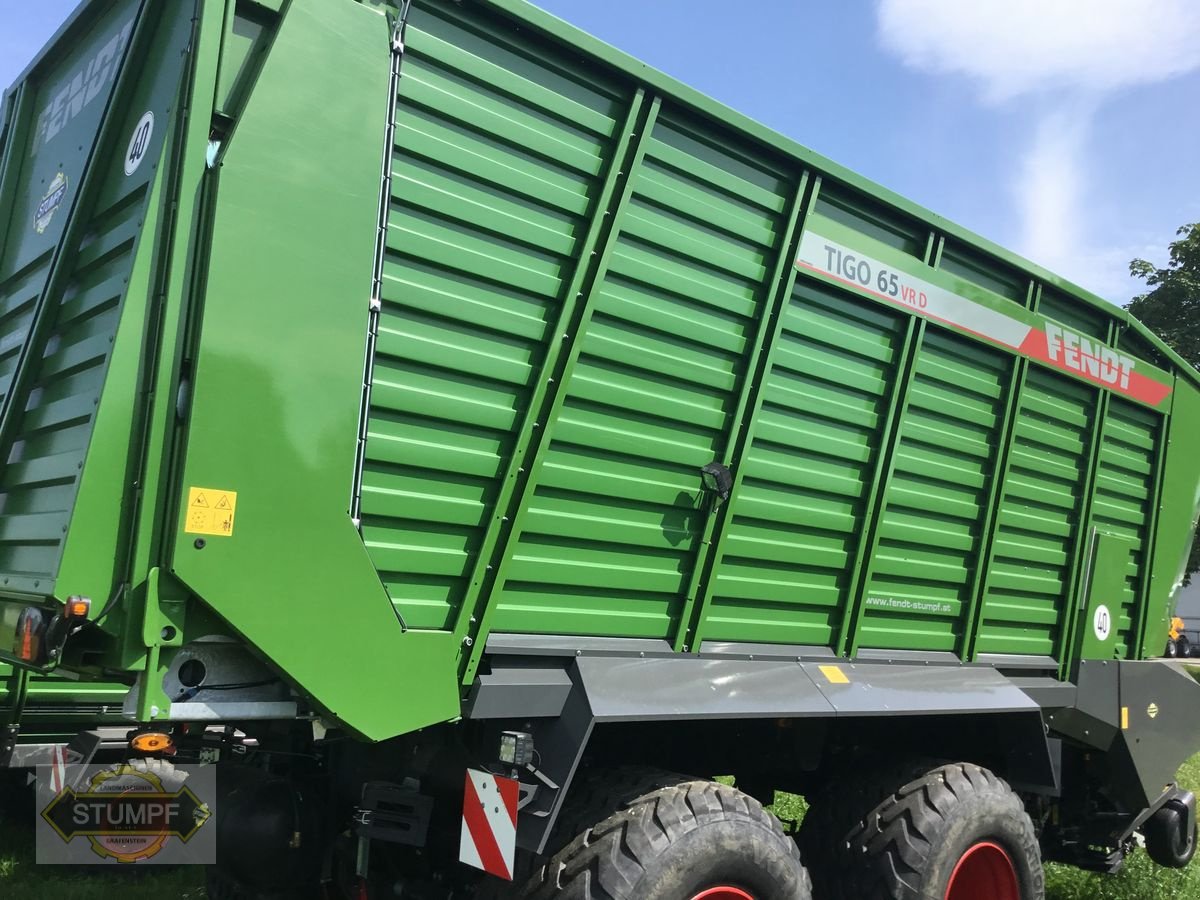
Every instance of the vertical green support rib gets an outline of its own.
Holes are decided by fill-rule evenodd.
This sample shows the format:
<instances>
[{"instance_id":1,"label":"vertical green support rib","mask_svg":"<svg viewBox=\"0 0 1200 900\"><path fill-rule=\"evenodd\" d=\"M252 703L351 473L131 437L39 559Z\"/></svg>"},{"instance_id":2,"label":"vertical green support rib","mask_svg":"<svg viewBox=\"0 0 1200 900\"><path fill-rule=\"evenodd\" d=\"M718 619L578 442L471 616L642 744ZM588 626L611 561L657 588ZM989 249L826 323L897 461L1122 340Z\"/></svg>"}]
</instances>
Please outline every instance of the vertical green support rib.
<instances>
[{"instance_id":1,"label":"vertical green support rib","mask_svg":"<svg viewBox=\"0 0 1200 900\"><path fill-rule=\"evenodd\" d=\"M746 367L742 388L731 421L724 454L735 477L730 496L735 496L743 480L744 468L741 464L753 438L763 398L763 384L769 371L783 321L783 311L793 290L797 274L795 261L803 228L802 220L814 206L820 185L817 178L809 192L810 173L804 172L800 178L791 202L771 280L773 291L768 297L755 336L755 348ZM731 504L726 503L720 510L711 510L705 522L674 645L675 651L699 650L716 572L720 566Z\"/></svg>"},{"instance_id":2,"label":"vertical green support rib","mask_svg":"<svg viewBox=\"0 0 1200 900\"><path fill-rule=\"evenodd\" d=\"M640 165L662 101L657 97L647 104L644 90L637 89L615 145L603 186L596 200L591 221L566 292L553 334L493 510L493 515L473 569L468 589L454 627L455 639L472 647L462 673L462 684L470 685L479 664L496 604L487 602L493 586L501 583L510 542L520 529L520 500L542 462L549 439L549 424L555 421L563 400L562 387L574 367L592 311L595 285L602 281L619 229L620 219L632 193L633 177Z\"/></svg>"},{"instance_id":3,"label":"vertical green support rib","mask_svg":"<svg viewBox=\"0 0 1200 900\"><path fill-rule=\"evenodd\" d=\"M981 532L983 541L977 560L968 597L969 606L958 648L958 655L964 662L975 659L978 631L983 622L982 610L986 597L990 570L995 550L996 534L995 522L1004 494L1004 486L1008 476L1022 394L1028 365L1027 358L1015 357L1012 364L1005 407L999 433L1000 458L993 470ZM1038 288L1035 282L1030 282L1024 303L1027 307L1035 302Z\"/></svg>"}]
</instances>

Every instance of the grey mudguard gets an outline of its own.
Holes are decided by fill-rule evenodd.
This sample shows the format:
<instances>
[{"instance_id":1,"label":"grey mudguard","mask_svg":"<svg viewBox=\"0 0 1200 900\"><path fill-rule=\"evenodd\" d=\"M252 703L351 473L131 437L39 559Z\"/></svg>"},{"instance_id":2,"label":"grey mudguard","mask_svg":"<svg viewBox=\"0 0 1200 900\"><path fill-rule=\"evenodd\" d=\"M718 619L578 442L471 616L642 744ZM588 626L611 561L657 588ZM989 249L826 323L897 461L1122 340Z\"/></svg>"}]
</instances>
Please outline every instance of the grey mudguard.
<instances>
[{"instance_id":1,"label":"grey mudguard","mask_svg":"<svg viewBox=\"0 0 1200 900\"><path fill-rule=\"evenodd\" d=\"M507 644L496 657L492 673L482 677L473 691L465 714L497 732L508 727L532 732L539 752L538 775L542 785L518 821L518 846L542 852L595 726L607 723L641 723L697 720L814 719L1025 713L1030 720L1020 733L1038 745L1028 748L1030 772L1042 773L1041 782L1056 781L1045 741L1039 704L1001 672L989 667L845 662L836 660L759 659L748 653L736 657L652 655L645 650L619 652L608 646L568 649L545 639L528 648ZM557 669L546 659L558 655ZM562 690L567 679L571 687L564 697Z\"/></svg>"},{"instance_id":2,"label":"grey mudguard","mask_svg":"<svg viewBox=\"0 0 1200 900\"><path fill-rule=\"evenodd\" d=\"M999 671L986 667L967 667L799 662L696 658L625 659L613 657L579 657L574 664L596 722L660 721L666 719L701 719L828 716L855 716L1037 711L1038 705Z\"/></svg>"}]
</instances>

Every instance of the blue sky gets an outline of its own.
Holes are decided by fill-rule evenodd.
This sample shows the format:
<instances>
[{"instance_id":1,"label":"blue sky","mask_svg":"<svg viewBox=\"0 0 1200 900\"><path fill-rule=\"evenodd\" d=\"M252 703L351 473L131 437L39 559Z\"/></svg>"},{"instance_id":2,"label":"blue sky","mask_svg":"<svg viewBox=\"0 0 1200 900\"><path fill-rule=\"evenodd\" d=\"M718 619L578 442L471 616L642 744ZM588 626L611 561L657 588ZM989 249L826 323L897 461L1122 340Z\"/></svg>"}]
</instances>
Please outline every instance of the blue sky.
<instances>
[{"instance_id":1,"label":"blue sky","mask_svg":"<svg viewBox=\"0 0 1200 900\"><path fill-rule=\"evenodd\" d=\"M861 173L1119 303L1138 290L1126 273L1133 255L1164 261L1166 244L1180 224L1200 220L1200 4L1193 0L919 0L756 0L738 5L710 0L609 0L605 3L541 0L551 12ZM41 0L37 3L5 4L0 14L0 84L8 85L75 5L74 0Z\"/></svg>"}]
</instances>

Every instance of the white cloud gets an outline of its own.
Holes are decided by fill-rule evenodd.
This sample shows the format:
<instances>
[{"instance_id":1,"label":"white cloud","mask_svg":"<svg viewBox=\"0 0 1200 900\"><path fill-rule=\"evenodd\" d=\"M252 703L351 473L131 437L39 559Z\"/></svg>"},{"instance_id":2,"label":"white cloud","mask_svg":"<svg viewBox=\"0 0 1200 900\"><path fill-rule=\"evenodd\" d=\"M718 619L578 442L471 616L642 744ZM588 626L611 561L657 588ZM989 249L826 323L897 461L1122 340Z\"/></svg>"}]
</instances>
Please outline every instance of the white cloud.
<instances>
[{"instance_id":1,"label":"white cloud","mask_svg":"<svg viewBox=\"0 0 1200 900\"><path fill-rule=\"evenodd\" d=\"M1088 148L1093 146L1092 123L1095 108L1091 103L1063 103L1040 118L1031 144L1018 166L1010 187L1020 227L1020 243L1015 249L1043 267L1113 302L1123 303L1146 287L1129 275L1129 262L1136 257L1156 260L1164 256L1172 235L1130 234L1113 235L1113 241L1099 246L1093 241L1088 217L1082 212L1088 209Z\"/></svg>"},{"instance_id":2,"label":"white cloud","mask_svg":"<svg viewBox=\"0 0 1200 900\"><path fill-rule=\"evenodd\" d=\"M1031 97L1039 111L1030 147L1013 155L1018 158L1010 188L1019 235L1016 249L1037 263L1115 302L1123 302L1142 287L1128 276L1129 259L1160 255L1168 237L1158 245L1145 234L1096 234L1096 217L1087 213L1101 201L1089 191L1089 162L1096 149L1091 139L1092 121L1105 96L1119 89L1155 83L1200 68L1200 2L1196 0L879 0L877 22L879 42L909 67L934 74L965 77L975 84L984 103L995 104Z\"/></svg>"},{"instance_id":3,"label":"white cloud","mask_svg":"<svg viewBox=\"0 0 1200 900\"><path fill-rule=\"evenodd\" d=\"M1200 67L1200 4L1193 0L879 0L878 27L880 42L909 66L934 73L963 75L975 81L988 101L1001 101L1026 93L1063 88L1102 93L1128 86L1156 82Z\"/></svg>"},{"instance_id":4,"label":"white cloud","mask_svg":"<svg viewBox=\"0 0 1200 900\"><path fill-rule=\"evenodd\" d=\"M1081 224L1078 214L1085 188L1086 176L1084 166L1091 119L1091 107L1057 110L1044 116L1038 124L1031 147L1024 156L1013 184L1014 199L1023 224L1024 251L1048 262L1065 258L1079 245Z\"/></svg>"}]
</instances>

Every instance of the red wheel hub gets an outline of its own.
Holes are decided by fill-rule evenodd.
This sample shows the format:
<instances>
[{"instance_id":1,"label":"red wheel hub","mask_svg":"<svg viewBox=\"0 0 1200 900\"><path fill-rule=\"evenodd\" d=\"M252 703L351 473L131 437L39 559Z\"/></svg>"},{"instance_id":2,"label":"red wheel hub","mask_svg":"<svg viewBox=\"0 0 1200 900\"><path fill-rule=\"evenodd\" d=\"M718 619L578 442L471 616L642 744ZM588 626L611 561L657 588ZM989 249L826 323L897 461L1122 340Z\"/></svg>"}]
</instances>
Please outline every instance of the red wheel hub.
<instances>
[{"instance_id":1,"label":"red wheel hub","mask_svg":"<svg viewBox=\"0 0 1200 900\"><path fill-rule=\"evenodd\" d=\"M990 842L980 842L968 849L959 860L951 876L945 895L945 900L1022 900L1016 869L1008 853L1002 847Z\"/></svg>"},{"instance_id":2,"label":"red wheel hub","mask_svg":"<svg viewBox=\"0 0 1200 900\"><path fill-rule=\"evenodd\" d=\"M752 895L738 888L730 886L717 886L708 889L696 895L692 900L756 900Z\"/></svg>"}]
</instances>

